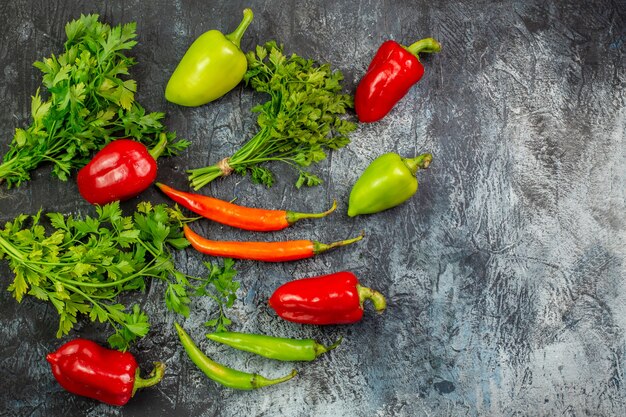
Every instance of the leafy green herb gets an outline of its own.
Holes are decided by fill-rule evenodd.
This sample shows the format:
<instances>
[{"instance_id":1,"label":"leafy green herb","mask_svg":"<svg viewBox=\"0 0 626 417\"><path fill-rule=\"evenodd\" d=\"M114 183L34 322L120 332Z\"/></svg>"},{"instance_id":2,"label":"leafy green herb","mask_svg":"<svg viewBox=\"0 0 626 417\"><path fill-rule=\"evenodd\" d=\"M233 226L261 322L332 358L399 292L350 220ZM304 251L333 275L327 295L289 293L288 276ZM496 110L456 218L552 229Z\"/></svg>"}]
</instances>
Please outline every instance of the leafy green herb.
<instances>
[{"instance_id":1,"label":"leafy green herb","mask_svg":"<svg viewBox=\"0 0 626 417\"><path fill-rule=\"evenodd\" d=\"M350 142L348 134L355 129L355 124L340 117L353 107L353 97L341 93L343 77L341 71L332 71L329 64L319 65L312 60L295 55L287 56L283 54L283 48L274 42L268 42L247 54L248 68L244 81L257 91L270 94L270 100L251 109L259 114L257 121L260 131L231 156L214 165L189 171L192 188L198 189L218 178L229 174L233 171L243 175L249 172L253 181L270 187L274 182L274 176L271 170L261 164L272 161L280 161L295 167L300 173L295 187L319 185L322 179L302 169L327 158L326 151L343 147Z\"/></svg>"},{"instance_id":2,"label":"leafy green herb","mask_svg":"<svg viewBox=\"0 0 626 417\"><path fill-rule=\"evenodd\" d=\"M126 349L133 341L146 335L149 329L148 317L138 305L128 308L120 302L120 294L131 291L144 290L148 279L158 279L167 282L165 299L168 309L188 316L190 299L187 294L189 288L193 295L202 295L197 286L189 285L190 280L201 280L187 276L176 269L173 262L172 249L182 249L189 244L182 233L182 223L188 221L177 207L171 208L163 204L154 206L149 202L140 203L132 216L124 216L118 202L96 208L97 216L64 216L59 213L50 213L46 215L51 227L49 233L44 226L41 211L33 216L21 215L6 224L0 232L0 259L6 258L16 277L8 288L19 303L27 295L52 303L59 315L58 337L68 333L73 327L81 314L96 322L109 323L116 331L109 339L109 345L119 349ZM232 263L221 274L233 277ZM219 278L220 269L211 268L211 277Z\"/></svg>"},{"instance_id":3,"label":"leafy green herb","mask_svg":"<svg viewBox=\"0 0 626 417\"><path fill-rule=\"evenodd\" d=\"M46 99L39 89L32 98L31 109L32 124L27 129L17 128L9 149L0 165L0 183L5 180L8 187L17 186L30 179L30 172L42 163L50 161L53 165L53 174L62 180L66 180L71 171L83 167L89 160L90 155L111 141L123 137L131 137L152 148L158 141L159 134L165 131L162 121L165 113L157 112L148 113L135 99L137 84L135 80L128 78L129 68L135 64L135 60L125 55L136 43L136 23L130 23L113 27L99 21L99 15L89 14L68 23L65 29L67 37L62 55L54 55L33 63L43 74L43 90L48 92ZM174 155L188 146L189 142L175 139L175 133L167 131L168 145L164 155Z\"/></svg>"},{"instance_id":4,"label":"leafy green herb","mask_svg":"<svg viewBox=\"0 0 626 417\"><path fill-rule=\"evenodd\" d=\"M166 291L166 304L169 308L182 314L188 316L189 312L190 296L207 296L214 300L218 308L219 316L206 322L207 326L215 327L216 331L226 331L232 322L226 315L225 309L232 307L236 299L236 293L240 286L239 282L233 280L238 272L233 268L234 262L231 258L226 258L221 267L218 263L204 262L205 267L209 270L209 274L204 278L187 276L179 272L175 272L176 282L170 282Z\"/></svg>"},{"instance_id":5,"label":"leafy green herb","mask_svg":"<svg viewBox=\"0 0 626 417\"><path fill-rule=\"evenodd\" d=\"M206 262L204 264L210 272L208 276L196 287L195 296L209 296L217 303L219 316L206 322L205 325L214 328L216 332L227 331L229 325L233 322L225 315L225 310L232 307L237 297L236 293L240 286L239 282L233 280L238 272L233 268L234 262L231 258L226 258L221 267L217 264Z\"/></svg>"}]
</instances>

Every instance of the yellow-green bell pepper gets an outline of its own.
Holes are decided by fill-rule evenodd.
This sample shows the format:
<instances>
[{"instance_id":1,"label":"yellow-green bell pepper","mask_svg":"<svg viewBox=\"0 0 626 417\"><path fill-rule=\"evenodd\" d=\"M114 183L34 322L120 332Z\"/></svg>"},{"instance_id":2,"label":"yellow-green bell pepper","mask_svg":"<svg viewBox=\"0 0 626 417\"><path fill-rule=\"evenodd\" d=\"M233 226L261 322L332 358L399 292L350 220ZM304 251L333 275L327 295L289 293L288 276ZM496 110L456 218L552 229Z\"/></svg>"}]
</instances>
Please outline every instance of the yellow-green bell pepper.
<instances>
[{"instance_id":1,"label":"yellow-green bell pepper","mask_svg":"<svg viewBox=\"0 0 626 417\"><path fill-rule=\"evenodd\" d=\"M241 82L247 70L247 58L240 48L240 41L247 28L253 19L253 13L251 9L244 9L243 14L243 19L235 31L226 35L217 30L211 30L204 33L195 40L186 52L168 81L165 92L165 98L169 101L176 104L193 107L203 105L221 97L231 90Z\"/></svg>"},{"instance_id":2,"label":"yellow-green bell pepper","mask_svg":"<svg viewBox=\"0 0 626 417\"><path fill-rule=\"evenodd\" d=\"M363 214L373 214L394 207L404 202L417 192L418 186L418 181L415 176L418 169L426 169L432 161L432 155L428 153L420 155L414 158L404 158L395 153L386 153L375 159L365 170L353 186L349 199L348 215L352 217Z\"/></svg>"}]
</instances>

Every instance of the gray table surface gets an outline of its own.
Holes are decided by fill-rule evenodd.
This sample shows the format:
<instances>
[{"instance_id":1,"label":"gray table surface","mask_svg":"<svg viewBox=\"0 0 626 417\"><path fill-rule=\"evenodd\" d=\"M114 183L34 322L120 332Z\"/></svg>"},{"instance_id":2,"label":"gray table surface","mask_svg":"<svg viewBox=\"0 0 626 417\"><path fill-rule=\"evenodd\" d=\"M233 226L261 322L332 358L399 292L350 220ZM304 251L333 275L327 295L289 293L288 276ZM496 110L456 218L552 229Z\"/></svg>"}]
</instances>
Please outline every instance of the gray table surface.
<instances>
[{"instance_id":1,"label":"gray table surface","mask_svg":"<svg viewBox=\"0 0 626 417\"><path fill-rule=\"evenodd\" d=\"M167 362L167 376L157 388L144 390L121 409L65 393L55 381L43 356L65 341L82 335L104 343L108 330L83 322L65 339L56 340L57 314L51 306L29 298L18 305L6 289L13 277L5 261L0 263L0 414L11 416L229 416L606 415L626 415L625 363L626 267L625 21L625 1L336 1L106 1L17 0L0 4L0 151L4 154L15 128L29 125L30 98L41 82L32 62L61 50L65 23L83 13L97 12L111 25L136 20L140 43L131 51L138 61L131 74L139 83L138 99L150 110L166 111L168 127L194 143L181 157L161 160L159 178L181 188L186 187L184 170L213 163L237 149L256 129L251 106L264 98L241 86L216 103L188 110L166 102L162 94L167 80L188 44L207 29L233 30L247 5L256 15L242 43L244 49L275 38L287 51L330 63L346 75L345 89L352 93L378 45L388 38L405 43L432 35L444 45L441 53L424 59L426 75L382 122L359 126L349 146L334 153L317 168L325 183L314 189L294 190L294 173L281 167L276 185L268 190L238 176L215 182L202 191L243 204L318 211L337 197L339 210L326 220L301 224L279 235L285 238L312 237L325 242L366 230L367 237L359 244L309 260L278 265L237 262L241 290L231 314L235 330L314 338L328 342L343 334L345 342L335 351L313 363L296 365L301 374L288 383L252 392L229 391L208 380L185 356L172 328L175 315L164 310L162 287L153 283L146 293L132 296L150 313L154 329L131 350L145 368L158 359ZM267 298L282 281L345 269L355 271L364 283L382 291L389 299L388 311L377 317L369 308L363 321L352 326L308 327L280 321L266 305ZM419 174L420 192L406 204L376 216L349 218L345 212L351 184L374 157L390 150L408 156L429 150L435 157L431 168ZM19 213L34 213L41 208L66 213L93 213L93 208L79 197L74 180L64 183L50 177L48 167L41 167L26 186L4 192L0 204L2 224ZM189 319L181 321L208 354L232 366L277 377L291 367L235 352L204 341L202 324L216 307L207 300L194 302ZM243 239L247 234L204 222L202 232L223 238ZM176 255L180 266L198 271L204 258L191 250ZM152 188L140 197L157 203L167 200ZM139 198L123 205L131 209Z\"/></svg>"}]
</instances>

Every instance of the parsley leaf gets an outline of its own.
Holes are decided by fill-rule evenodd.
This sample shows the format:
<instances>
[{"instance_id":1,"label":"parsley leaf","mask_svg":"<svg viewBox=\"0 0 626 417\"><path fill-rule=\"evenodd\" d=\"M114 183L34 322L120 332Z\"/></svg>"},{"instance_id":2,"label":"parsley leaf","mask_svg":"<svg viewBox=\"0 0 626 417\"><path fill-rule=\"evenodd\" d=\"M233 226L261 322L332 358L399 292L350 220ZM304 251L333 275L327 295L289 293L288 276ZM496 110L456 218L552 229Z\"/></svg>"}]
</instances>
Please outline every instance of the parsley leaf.
<instances>
[{"instance_id":1,"label":"parsley leaf","mask_svg":"<svg viewBox=\"0 0 626 417\"><path fill-rule=\"evenodd\" d=\"M269 168L259 165L273 161L279 161L295 167L300 174L295 187L314 186L322 183L320 178L301 169L326 159L326 150L340 149L350 142L348 135L356 128L356 124L343 118L347 110L353 107L353 99L351 95L341 93L342 72L331 70L329 64L319 64L312 60L303 58L295 54L288 56L283 53L283 47L272 41L247 53L248 68L244 81L258 92L269 94L270 100L254 107L251 111L260 113L256 121L260 131L230 157L217 164L188 171L191 186L197 190L217 178L230 174L231 170L242 175L249 172L253 181L271 187L274 182L274 176Z\"/></svg>"},{"instance_id":2,"label":"parsley leaf","mask_svg":"<svg viewBox=\"0 0 626 417\"><path fill-rule=\"evenodd\" d=\"M148 113L135 99L137 84L135 80L128 78L129 68L135 64L135 60L123 54L136 45L136 24L132 23L112 27L99 21L99 15L89 14L66 24L66 40L63 53L36 61L34 65L42 74L42 87L36 91L31 101L31 125L25 129L17 128L8 151L4 156L0 165L0 184L4 181L9 188L30 180L30 172L44 162L53 163L52 174L62 180L67 180L73 170L83 167L89 160L91 154L117 138L130 137L150 147L156 145L160 134L166 130L162 122L165 115L160 112ZM164 155L175 155L189 145L188 141L176 139L175 133L167 132L168 143Z\"/></svg>"},{"instance_id":3,"label":"parsley leaf","mask_svg":"<svg viewBox=\"0 0 626 417\"><path fill-rule=\"evenodd\" d=\"M209 270L209 274L205 279L200 279L200 283L195 288L195 296L209 296L217 303L219 316L207 321L204 325L215 328L216 332L227 331L229 325L233 322L225 315L225 310L232 307L237 297L236 293L240 287L240 283L234 280L237 272L234 268L234 263L233 259L225 258L221 267L218 263L205 262L204 265Z\"/></svg>"}]
</instances>

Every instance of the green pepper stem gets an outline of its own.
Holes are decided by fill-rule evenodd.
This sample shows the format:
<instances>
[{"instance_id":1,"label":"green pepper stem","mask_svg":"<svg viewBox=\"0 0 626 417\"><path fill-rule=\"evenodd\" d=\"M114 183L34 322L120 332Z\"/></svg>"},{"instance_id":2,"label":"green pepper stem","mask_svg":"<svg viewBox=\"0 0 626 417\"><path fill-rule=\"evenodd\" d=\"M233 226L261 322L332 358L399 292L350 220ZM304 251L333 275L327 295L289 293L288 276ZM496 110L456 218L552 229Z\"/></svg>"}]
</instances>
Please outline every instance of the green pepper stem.
<instances>
[{"instance_id":1,"label":"green pepper stem","mask_svg":"<svg viewBox=\"0 0 626 417\"><path fill-rule=\"evenodd\" d=\"M418 41L404 48L414 55L419 58L419 53L436 53L441 51L441 44L433 38L425 38Z\"/></svg>"},{"instance_id":2,"label":"green pepper stem","mask_svg":"<svg viewBox=\"0 0 626 417\"><path fill-rule=\"evenodd\" d=\"M322 218L333 212L337 207L337 201L333 200L332 207L327 210L323 212L317 213L304 213L289 211L287 211L286 218L287 218L287 222L291 225L299 220L306 219L317 219Z\"/></svg>"},{"instance_id":3,"label":"green pepper stem","mask_svg":"<svg viewBox=\"0 0 626 417\"><path fill-rule=\"evenodd\" d=\"M372 301L374 308L377 312L383 312L386 308L386 300L384 296L379 292L370 288L362 286L357 283L357 289L361 305L368 299Z\"/></svg>"},{"instance_id":4,"label":"green pepper stem","mask_svg":"<svg viewBox=\"0 0 626 417\"><path fill-rule=\"evenodd\" d=\"M154 365L155 366L153 370L148 378L144 379L140 377L140 370L141 369L137 368L135 376L135 380L131 396L134 396L137 390L155 385L161 381L164 375L165 369L165 364L161 362L155 362Z\"/></svg>"},{"instance_id":5,"label":"green pepper stem","mask_svg":"<svg viewBox=\"0 0 626 417\"><path fill-rule=\"evenodd\" d=\"M237 28L231 33L225 36L229 40L238 47L240 47L241 38L242 38L246 30L252 21L254 16L252 10L248 8L243 10L243 19Z\"/></svg>"},{"instance_id":6,"label":"green pepper stem","mask_svg":"<svg viewBox=\"0 0 626 417\"><path fill-rule=\"evenodd\" d=\"M334 343L328 346L324 346L324 345L317 342L315 342L314 349L316 358L321 355L336 348L337 347L342 343L343 337L340 336Z\"/></svg>"},{"instance_id":7,"label":"green pepper stem","mask_svg":"<svg viewBox=\"0 0 626 417\"><path fill-rule=\"evenodd\" d=\"M429 152L418 156L414 158L402 158L402 160L407 167L411 172L414 176L417 173L418 169L427 169L432 161L432 156Z\"/></svg>"},{"instance_id":8,"label":"green pepper stem","mask_svg":"<svg viewBox=\"0 0 626 417\"><path fill-rule=\"evenodd\" d=\"M313 242L314 246L313 251L316 255L333 249L339 247L348 245L356 242L361 240L365 235L364 231L360 235L354 238L338 241L328 244L323 243L315 241Z\"/></svg>"},{"instance_id":9,"label":"green pepper stem","mask_svg":"<svg viewBox=\"0 0 626 417\"><path fill-rule=\"evenodd\" d=\"M273 385L281 383L287 381L291 379L298 374L294 368L290 373L282 377L277 378L273 379L269 379L261 375L257 374L253 374L252 378L251 383L252 388L255 389Z\"/></svg>"},{"instance_id":10,"label":"green pepper stem","mask_svg":"<svg viewBox=\"0 0 626 417\"><path fill-rule=\"evenodd\" d=\"M166 149L168 140L167 139L167 134L165 133L161 133L159 137L159 139L157 143L153 148L149 150L149 154L151 155L154 160L157 160L161 155L165 149Z\"/></svg>"}]
</instances>

